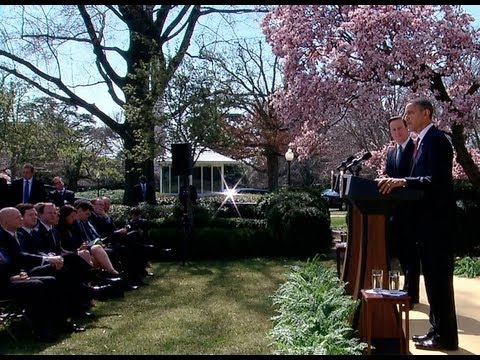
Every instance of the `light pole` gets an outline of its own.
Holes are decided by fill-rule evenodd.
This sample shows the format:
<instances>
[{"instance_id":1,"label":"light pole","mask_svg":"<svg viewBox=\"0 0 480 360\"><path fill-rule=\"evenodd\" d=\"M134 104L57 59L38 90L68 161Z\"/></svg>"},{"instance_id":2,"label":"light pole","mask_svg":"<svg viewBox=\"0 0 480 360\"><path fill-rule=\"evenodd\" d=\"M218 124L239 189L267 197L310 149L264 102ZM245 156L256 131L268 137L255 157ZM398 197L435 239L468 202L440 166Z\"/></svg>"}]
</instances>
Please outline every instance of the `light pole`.
<instances>
[{"instance_id":1,"label":"light pole","mask_svg":"<svg viewBox=\"0 0 480 360\"><path fill-rule=\"evenodd\" d=\"M291 182L290 167L291 163L294 158L294 154L291 148L289 148L285 154L285 158L287 162L287 182L289 188L291 184Z\"/></svg>"}]
</instances>

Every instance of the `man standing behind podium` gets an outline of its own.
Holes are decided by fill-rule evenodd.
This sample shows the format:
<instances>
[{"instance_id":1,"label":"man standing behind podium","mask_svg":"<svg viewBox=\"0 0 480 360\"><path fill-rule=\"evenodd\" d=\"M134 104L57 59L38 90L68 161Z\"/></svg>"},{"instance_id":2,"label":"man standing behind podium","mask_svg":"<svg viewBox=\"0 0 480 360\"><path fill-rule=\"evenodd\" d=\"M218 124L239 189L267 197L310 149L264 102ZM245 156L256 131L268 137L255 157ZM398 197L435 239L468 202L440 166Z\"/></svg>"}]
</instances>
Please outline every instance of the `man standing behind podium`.
<instances>
[{"instance_id":1,"label":"man standing behind podium","mask_svg":"<svg viewBox=\"0 0 480 360\"><path fill-rule=\"evenodd\" d=\"M404 289L411 298L411 304L415 304L419 302L420 262L415 238L411 236L409 225L409 204L400 204L394 211L390 219L389 256L398 258L403 272L405 276ZM410 176L410 172L414 143L410 137L406 122L401 116L396 116L389 119L389 128L392 139L396 142L396 146L388 151L385 170L386 175L393 178L402 178Z\"/></svg>"},{"instance_id":2,"label":"man standing behind podium","mask_svg":"<svg viewBox=\"0 0 480 360\"><path fill-rule=\"evenodd\" d=\"M453 245L455 210L455 202L453 192L453 180L452 176L453 152L451 142L445 133L435 127L432 122L433 112L433 105L429 100L413 100L406 105L404 117L410 130L418 134L418 138L412 159L410 176L405 178L394 178L378 179L380 193L386 194L398 187L423 190L423 199L411 206L411 219L412 236L416 237L419 249L426 292L430 307L429 319L431 327L425 335L417 335L412 337L416 347L420 349L431 350L458 350L458 332L454 298L453 283L454 258Z\"/></svg>"}]
</instances>

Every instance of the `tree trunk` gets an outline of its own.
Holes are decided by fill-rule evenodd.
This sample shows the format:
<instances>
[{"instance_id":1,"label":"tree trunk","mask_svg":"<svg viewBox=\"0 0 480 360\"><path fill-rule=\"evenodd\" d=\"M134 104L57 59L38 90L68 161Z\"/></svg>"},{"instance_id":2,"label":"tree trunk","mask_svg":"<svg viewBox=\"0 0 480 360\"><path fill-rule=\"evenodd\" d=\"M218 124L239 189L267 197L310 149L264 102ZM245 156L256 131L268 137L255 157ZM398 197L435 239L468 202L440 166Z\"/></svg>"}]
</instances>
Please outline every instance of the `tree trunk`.
<instances>
[{"instance_id":1,"label":"tree trunk","mask_svg":"<svg viewBox=\"0 0 480 360\"><path fill-rule=\"evenodd\" d=\"M267 164L268 189L270 190L274 190L279 187L278 186L279 163L278 159L278 155L274 152L267 152L266 156Z\"/></svg>"},{"instance_id":2,"label":"tree trunk","mask_svg":"<svg viewBox=\"0 0 480 360\"><path fill-rule=\"evenodd\" d=\"M135 198L133 189L136 184L139 183L139 178L141 175L145 175L148 182L154 183L154 157L153 148L151 144L153 141L153 125L149 124L145 125L150 129L142 131L145 135L146 139L142 139L149 144L150 156L139 158L130 154L134 154L139 145L137 141L133 139L124 139L124 148L127 155L125 159L125 179L123 203L125 205L131 206L135 204Z\"/></svg>"},{"instance_id":3,"label":"tree trunk","mask_svg":"<svg viewBox=\"0 0 480 360\"><path fill-rule=\"evenodd\" d=\"M456 152L456 160L462 167L469 180L472 184L478 195L480 196L480 173L479 169L473 160L471 155L468 151L465 145L464 126L459 124L453 124L452 127L452 140L454 148Z\"/></svg>"}]
</instances>

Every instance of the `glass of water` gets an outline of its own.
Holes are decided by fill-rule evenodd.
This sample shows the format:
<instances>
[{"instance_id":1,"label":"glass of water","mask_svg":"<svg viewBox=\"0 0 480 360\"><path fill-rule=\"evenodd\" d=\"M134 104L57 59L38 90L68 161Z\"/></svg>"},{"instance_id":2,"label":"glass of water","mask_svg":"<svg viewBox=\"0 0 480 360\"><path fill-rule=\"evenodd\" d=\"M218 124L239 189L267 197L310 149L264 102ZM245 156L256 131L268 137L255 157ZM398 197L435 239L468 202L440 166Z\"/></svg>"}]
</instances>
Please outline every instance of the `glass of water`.
<instances>
[{"instance_id":1,"label":"glass of water","mask_svg":"<svg viewBox=\"0 0 480 360\"><path fill-rule=\"evenodd\" d=\"M382 289L383 279L383 270L373 269L372 272L372 289L375 290L380 290Z\"/></svg>"},{"instance_id":2,"label":"glass of water","mask_svg":"<svg viewBox=\"0 0 480 360\"><path fill-rule=\"evenodd\" d=\"M397 270L393 270L389 271L389 290L392 291L398 292L400 289L400 272Z\"/></svg>"}]
</instances>

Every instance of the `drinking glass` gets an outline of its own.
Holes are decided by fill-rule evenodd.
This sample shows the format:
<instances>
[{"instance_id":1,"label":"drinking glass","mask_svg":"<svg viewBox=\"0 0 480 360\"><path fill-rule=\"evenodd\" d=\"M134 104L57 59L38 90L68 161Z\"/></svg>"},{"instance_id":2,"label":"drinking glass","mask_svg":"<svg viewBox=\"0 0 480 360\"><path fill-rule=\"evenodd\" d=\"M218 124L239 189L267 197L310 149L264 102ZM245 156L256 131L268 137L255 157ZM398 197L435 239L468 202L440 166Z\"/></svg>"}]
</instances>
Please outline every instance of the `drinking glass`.
<instances>
[{"instance_id":1,"label":"drinking glass","mask_svg":"<svg viewBox=\"0 0 480 360\"><path fill-rule=\"evenodd\" d=\"M383 279L383 270L373 269L372 272L372 289L375 290L380 290L382 289Z\"/></svg>"},{"instance_id":2,"label":"drinking glass","mask_svg":"<svg viewBox=\"0 0 480 360\"><path fill-rule=\"evenodd\" d=\"M399 291L400 289L400 272L397 270L393 270L389 271L389 290L392 291Z\"/></svg>"}]
</instances>

